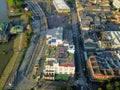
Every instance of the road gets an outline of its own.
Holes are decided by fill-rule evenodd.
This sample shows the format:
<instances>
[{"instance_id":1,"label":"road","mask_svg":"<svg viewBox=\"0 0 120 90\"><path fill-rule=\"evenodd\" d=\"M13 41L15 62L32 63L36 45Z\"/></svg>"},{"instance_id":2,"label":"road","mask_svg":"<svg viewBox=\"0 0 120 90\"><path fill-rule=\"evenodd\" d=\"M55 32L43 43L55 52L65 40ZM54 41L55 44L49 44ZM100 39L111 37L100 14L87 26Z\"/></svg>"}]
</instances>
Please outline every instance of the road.
<instances>
[{"instance_id":1,"label":"road","mask_svg":"<svg viewBox=\"0 0 120 90\"><path fill-rule=\"evenodd\" d=\"M77 15L74 9L71 10L72 22L73 36L73 41L75 45L75 64L76 68L75 72L77 81L77 85L84 88L84 90L87 90L86 86L87 87L86 77L84 75L83 69L85 68L84 55L83 54L84 50L83 52L82 40L79 40L80 36L79 38L80 35L78 29L79 31L78 26L78 22Z\"/></svg>"}]
</instances>

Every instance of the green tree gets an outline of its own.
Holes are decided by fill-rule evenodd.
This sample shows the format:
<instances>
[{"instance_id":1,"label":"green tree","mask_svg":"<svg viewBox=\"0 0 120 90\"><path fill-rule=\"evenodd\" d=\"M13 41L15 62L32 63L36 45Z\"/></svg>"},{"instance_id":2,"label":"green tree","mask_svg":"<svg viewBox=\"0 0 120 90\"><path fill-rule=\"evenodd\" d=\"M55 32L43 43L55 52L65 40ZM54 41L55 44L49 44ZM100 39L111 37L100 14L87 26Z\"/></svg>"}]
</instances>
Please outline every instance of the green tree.
<instances>
[{"instance_id":1,"label":"green tree","mask_svg":"<svg viewBox=\"0 0 120 90\"><path fill-rule=\"evenodd\" d=\"M13 2L15 6L15 7L20 8L24 6L24 1L26 0L12 0L10 1L14 1Z\"/></svg>"},{"instance_id":2,"label":"green tree","mask_svg":"<svg viewBox=\"0 0 120 90\"><path fill-rule=\"evenodd\" d=\"M55 88L53 89L55 90L61 90L61 87L57 87Z\"/></svg>"},{"instance_id":3,"label":"green tree","mask_svg":"<svg viewBox=\"0 0 120 90\"><path fill-rule=\"evenodd\" d=\"M98 90L102 90L102 88L98 88Z\"/></svg>"},{"instance_id":4,"label":"green tree","mask_svg":"<svg viewBox=\"0 0 120 90\"><path fill-rule=\"evenodd\" d=\"M20 20L23 20L26 24L30 24L32 19L32 14L29 10L28 12L23 14L23 15L20 16Z\"/></svg>"},{"instance_id":5,"label":"green tree","mask_svg":"<svg viewBox=\"0 0 120 90\"><path fill-rule=\"evenodd\" d=\"M74 0L67 0L67 2L72 8L74 4Z\"/></svg>"},{"instance_id":6,"label":"green tree","mask_svg":"<svg viewBox=\"0 0 120 90\"><path fill-rule=\"evenodd\" d=\"M67 86L67 90L72 90L70 86Z\"/></svg>"},{"instance_id":7,"label":"green tree","mask_svg":"<svg viewBox=\"0 0 120 90\"><path fill-rule=\"evenodd\" d=\"M118 87L116 88L114 89L116 90L120 90L120 88Z\"/></svg>"},{"instance_id":8,"label":"green tree","mask_svg":"<svg viewBox=\"0 0 120 90\"><path fill-rule=\"evenodd\" d=\"M120 13L120 8L118 10Z\"/></svg>"},{"instance_id":9,"label":"green tree","mask_svg":"<svg viewBox=\"0 0 120 90\"><path fill-rule=\"evenodd\" d=\"M111 84L112 83L108 83L106 86L107 90L112 90L113 88Z\"/></svg>"},{"instance_id":10,"label":"green tree","mask_svg":"<svg viewBox=\"0 0 120 90\"><path fill-rule=\"evenodd\" d=\"M112 7L113 3L113 0L109 0L109 3Z\"/></svg>"},{"instance_id":11,"label":"green tree","mask_svg":"<svg viewBox=\"0 0 120 90\"><path fill-rule=\"evenodd\" d=\"M116 80L114 84L116 88L117 87L120 86L120 83L117 81Z\"/></svg>"}]
</instances>

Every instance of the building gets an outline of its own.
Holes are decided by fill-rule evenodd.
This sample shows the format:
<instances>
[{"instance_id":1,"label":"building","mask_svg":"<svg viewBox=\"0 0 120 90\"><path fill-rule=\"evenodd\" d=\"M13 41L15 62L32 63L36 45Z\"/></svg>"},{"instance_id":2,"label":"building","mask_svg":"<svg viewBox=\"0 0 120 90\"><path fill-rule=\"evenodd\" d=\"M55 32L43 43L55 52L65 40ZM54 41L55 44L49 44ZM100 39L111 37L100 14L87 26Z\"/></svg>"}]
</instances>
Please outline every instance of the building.
<instances>
[{"instance_id":1,"label":"building","mask_svg":"<svg viewBox=\"0 0 120 90\"><path fill-rule=\"evenodd\" d=\"M68 56L67 49L69 48L67 46L59 45L57 48L57 57L60 58L67 58Z\"/></svg>"},{"instance_id":2,"label":"building","mask_svg":"<svg viewBox=\"0 0 120 90\"><path fill-rule=\"evenodd\" d=\"M75 50L75 46L73 45L69 45L68 48L68 52L74 54Z\"/></svg>"},{"instance_id":3,"label":"building","mask_svg":"<svg viewBox=\"0 0 120 90\"><path fill-rule=\"evenodd\" d=\"M94 24L97 25L97 26L101 24L100 17L96 16L94 18Z\"/></svg>"},{"instance_id":4,"label":"building","mask_svg":"<svg viewBox=\"0 0 120 90\"><path fill-rule=\"evenodd\" d=\"M45 32L47 32L46 37L46 43L49 45L53 46L57 46L61 44L63 44L63 27L57 27L59 28L50 29Z\"/></svg>"},{"instance_id":5,"label":"building","mask_svg":"<svg viewBox=\"0 0 120 90\"><path fill-rule=\"evenodd\" d=\"M19 25L15 25L17 26L12 27L10 31L11 34L17 34L23 32L23 27Z\"/></svg>"},{"instance_id":6,"label":"building","mask_svg":"<svg viewBox=\"0 0 120 90\"><path fill-rule=\"evenodd\" d=\"M4 42L8 42L10 35L10 30L11 26L10 23L4 23L6 24L2 24L0 30L0 43Z\"/></svg>"},{"instance_id":7,"label":"building","mask_svg":"<svg viewBox=\"0 0 120 90\"><path fill-rule=\"evenodd\" d=\"M73 55L75 51L75 46L73 44L65 45L67 44L63 45L65 44L61 45L58 45L56 49L58 51L56 52L57 58L62 58L60 59L64 58L64 59L68 58L69 55Z\"/></svg>"},{"instance_id":8,"label":"building","mask_svg":"<svg viewBox=\"0 0 120 90\"><path fill-rule=\"evenodd\" d=\"M60 63L57 69L56 74L65 74L72 75L73 76L75 72L73 71L75 71L75 67L74 64L62 63L61 65Z\"/></svg>"},{"instance_id":9,"label":"building","mask_svg":"<svg viewBox=\"0 0 120 90\"><path fill-rule=\"evenodd\" d=\"M91 28L89 27L91 22L93 22L93 18L92 17L83 15L83 16L80 17L81 27L82 31L87 31Z\"/></svg>"},{"instance_id":10,"label":"building","mask_svg":"<svg viewBox=\"0 0 120 90\"><path fill-rule=\"evenodd\" d=\"M120 0L113 0L113 6L119 9L120 7Z\"/></svg>"},{"instance_id":11,"label":"building","mask_svg":"<svg viewBox=\"0 0 120 90\"><path fill-rule=\"evenodd\" d=\"M100 45L101 47L104 46L104 48L112 48L117 49L115 48L120 48L120 37L119 39L120 35L120 32L118 31L107 31L100 37L104 37L103 38L100 42L102 44Z\"/></svg>"},{"instance_id":12,"label":"building","mask_svg":"<svg viewBox=\"0 0 120 90\"><path fill-rule=\"evenodd\" d=\"M55 80L55 77L58 75L66 75L72 77L74 76L75 70L74 62L70 63L67 63L62 60L58 60L54 58L46 58L45 65L44 74L44 78L47 80Z\"/></svg>"},{"instance_id":13,"label":"building","mask_svg":"<svg viewBox=\"0 0 120 90\"><path fill-rule=\"evenodd\" d=\"M109 0L76 0L77 13L79 22L80 22L80 31L82 35L82 39L80 40L83 40L84 54L85 60L87 63L87 65L89 72L91 80L101 81L102 80L106 80L110 78L120 78L120 55L119 51L120 45L120 41L119 37L120 33L120 28L118 22L119 24L120 18L120 14L113 10L111 12L110 4ZM117 2L114 6L119 9L118 6L120 6L120 3ZM118 1L120 2L120 0L112 0L113 2Z\"/></svg>"},{"instance_id":14,"label":"building","mask_svg":"<svg viewBox=\"0 0 120 90\"><path fill-rule=\"evenodd\" d=\"M53 0L53 3L58 13L70 13L70 9L67 4L66 4L64 0Z\"/></svg>"},{"instance_id":15,"label":"building","mask_svg":"<svg viewBox=\"0 0 120 90\"><path fill-rule=\"evenodd\" d=\"M109 27L110 30L111 28L111 31L104 31L103 33L101 29L96 30L98 29L92 30L91 30L87 33L83 33L84 47L85 50L100 50L111 49L109 50L115 49L119 49L120 47L120 38L119 40L120 35L120 31L116 31L114 30L119 30L119 26L118 28L115 24L115 26L111 24ZM108 30L106 25L105 29ZM97 34L98 32L99 34L100 35ZM95 28L97 28L96 26Z\"/></svg>"},{"instance_id":16,"label":"building","mask_svg":"<svg viewBox=\"0 0 120 90\"><path fill-rule=\"evenodd\" d=\"M54 58L46 58L45 65L44 74L44 78L47 80L54 80L55 76L55 66L56 64L55 63L56 59Z\"/></svg>"},{"instance_id":17,"label":"building","mask_svg":"<svg viewBox=\"0 0 120 90\"><path fill-rule=\"evenodd\" d=\"M85 32L83 32L83 36L84 46L84 50L95 50L99 48L98 42L97 44L98 39L95 34L91 34L89 31L89 33Z\"/></svg>"},{"instance_id":18,"label":"building","mask_svg":"<svg viewBox=\"0 0 120 90\"><path fill-rule=\"evenodd\" d=\"M94 52L94 54L90 55L88 61L87 60L89 70L90 70L91 77L92 79L101 80L105 80L109 78L118 77L120 77L120 60L118 56L117 56L115 51L105 51L103 52Z\"/></svg>"},{"instance_id":19,"label":"building","mask_svg":"<svg viewBox=\"0 0 120 90\"><path fill-rule=\"evenodd\" d=\"M100 3L102 1L100 0L88 0L91 2L95 4Z\"/></svg>"},{"instance_id":20,"label":"building","mask_svg":"<svg viewBox=\"0 0 120 90\"><path fill-rule=\"evenodd\" d=\"M116 22L119 23L120 23L120 13L116 13L118 14L115 14Z\"/></svg>"}]
</instances>

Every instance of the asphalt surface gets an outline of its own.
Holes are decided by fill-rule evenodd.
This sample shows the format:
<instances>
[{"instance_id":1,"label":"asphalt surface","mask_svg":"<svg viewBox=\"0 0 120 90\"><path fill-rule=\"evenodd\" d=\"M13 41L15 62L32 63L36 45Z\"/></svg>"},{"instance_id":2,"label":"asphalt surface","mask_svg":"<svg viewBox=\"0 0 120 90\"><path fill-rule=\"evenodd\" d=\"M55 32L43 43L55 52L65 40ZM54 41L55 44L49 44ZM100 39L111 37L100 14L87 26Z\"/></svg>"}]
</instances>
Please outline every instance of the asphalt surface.
<instances>
[{"instance_id":1,"label":"asphalt surface","mask_svg":"<svg viewBox=\"0 0 120 90\"><path fill-rule=\"evenodd\" d=\"M87 85L86 78L84 74L83 70L85 67L84 57L83 53L84 53L82 44L82 40L79 40L80 36L78 25L78 21L76 11L75 13L75 9L72 9L71 11L72 21L73 35L73 41L75 45L75 67L76 65L75 73L76 83L75 84L79 87L81 88L79 89L86 90L87 90Z\"/></svg>"}]
</instances>

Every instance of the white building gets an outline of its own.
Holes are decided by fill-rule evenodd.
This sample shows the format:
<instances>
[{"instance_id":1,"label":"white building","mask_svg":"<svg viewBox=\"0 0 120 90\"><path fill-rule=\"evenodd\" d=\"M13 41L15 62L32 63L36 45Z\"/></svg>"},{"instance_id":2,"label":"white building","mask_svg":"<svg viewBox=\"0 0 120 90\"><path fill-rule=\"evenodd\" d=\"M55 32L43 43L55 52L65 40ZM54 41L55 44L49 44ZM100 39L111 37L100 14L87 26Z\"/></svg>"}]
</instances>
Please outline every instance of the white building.
<instances>
[{"instance_id":1,"label":"white building","mask_svg":"<svg viewBox=\"0 0 120 90\"><path fill-rule=\"evenodd\" d=\"M57 70L56 70L56 74L68 74L68 75L74 75L75 72L75 67L74 64L67 64L67 63L62 63L62 64L59 64L59 65L57 63L56 68ZM58 65L58 66L57 65Z\"/></svg>"},{"instance_id":2,"label":"white building","mask_svg":"<svg viewBox=\"0 0 120 90\"><path fill-rule=\"evenodd\" d=\"M47 80L54 80L55 78L55 74L66 74L72 76L73 76L75 72L75 68L74 63L70 64L66 63L61 63L61 64L58 62L57 61L55 58L46 58L46 60L44 72L44 78Z\"/></svg>"},{"instance_id":3,"label":"white building","mask_svg":"<svg viewBox=\"0 0 120 90\"><path fill-rule=\"evenodd\" d=\"M91 0L89 1L95 4L101 2L101 0Z\"/></svg>"},{"instance_id":4,"label":"white building","mask_svg":"<svg viewBox=\"0 0 120 90\"><path fill-rule=\"evenodd\" d=\"M63 44L63 27L57 27L59 28L50 29L45 32L47 32L46 37L46 43L49 45L54 46L58 46L59 44Z\"/></svg>"},{"instance_id":5,"label":"white building","mask_svg":"<svg viewBox=\"0 0 120 90\"><path fill-rule=\"evenodd\" d=\"M90 28L90 26L86 24L81 24L81 27L82 31L87 31L87 33Z\"/></svg>"},{"instance_id":6,"label":"white building","mask_svg":"<svg viewBox=\"0 0 120 90\"><path fill-rule=\"evenodd\" d=\"M118 31L108 31L107 33L109 37L108 39L111 41L112 47L113 48L120 48L120 37L119 39L120 35L120 32Z\"/></svg>"},{"instance_id":7,"label":"white building","mask_svg":"<svg viewBox=\"0 0 120 90\"><path fill-rule=\"evenodd\" d=\"M81 25L80 26L83 31L88 31L90 28L90 23L93 22L93 18L89 16L81 16L80 19Z\"/></svg>"},{"instance_id":8,"label":"white building","mask_svg":"<svg viewBox=\"0 0 120 90\"><path fill-rule=\"evenodd\" d=\"M70 13L70 9L67 4L66 4L64 0L53 0L53 3L58 13Z\"/></svg>"},{"instance_id":9,"label":"white building","mask_svg":"<svg viewBox=\"0 0 120 90\"><path fill-rule=\"evenodd\" d=\"M73 45L69 45L68 48L68 52L74 54L75 50L75 46Z\"/></svg>"},{"instance_id":10,"label":"white building","mask_svg":"<svg viewBox=\"0 0 120 90\"><path fill-rule=\"evenodd\" d=\"M44 78L47 80L54 80L55 75L55 71L54 62L57 60L54 58L46 58L45 66L44 73Z\"/></svg>"},{"instance_id":11,"label":"white building","mask_svg":"<svg viewBox=\"0 0 120 90\"><path fill-rule=\"evenodd\" d=\"M113 0L113 4L116 8L120 8L120 0Z\"/></svg>"}]
</instances>

